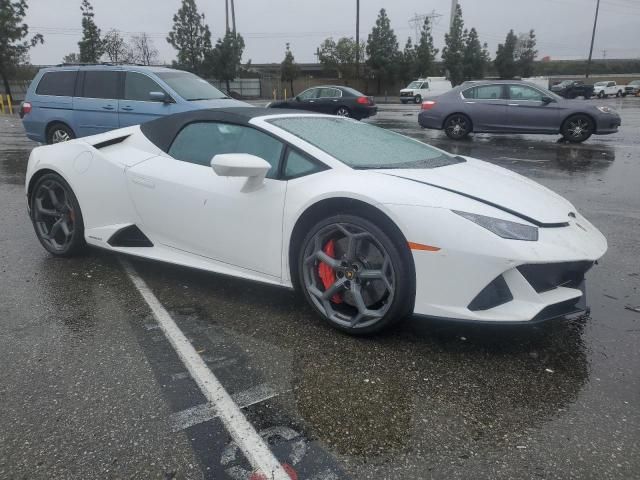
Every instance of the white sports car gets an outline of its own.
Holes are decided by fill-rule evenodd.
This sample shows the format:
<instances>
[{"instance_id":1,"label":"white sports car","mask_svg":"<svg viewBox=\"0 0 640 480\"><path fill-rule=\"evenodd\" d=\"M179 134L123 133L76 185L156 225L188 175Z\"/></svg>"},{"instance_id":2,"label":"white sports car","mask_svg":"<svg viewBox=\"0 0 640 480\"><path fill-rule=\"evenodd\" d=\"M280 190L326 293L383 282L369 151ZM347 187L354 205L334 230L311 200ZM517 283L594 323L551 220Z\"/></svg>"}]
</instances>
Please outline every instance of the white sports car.
<instances>
[{"instance_id":1,"label":"white sports car","mask_svg":"<svg viewBox=\"0 0 640 480\"><path fill-rule=\"evenodd\" d=\"M455 156L407 137L351 119L292 111L275 111L258 108L229 108L182 113L104 134L33 149L29 161L25 187L30 213L38 238L46 250L61 257L74 254L86 245L301 290L310 304L331 325L353 334L375 332L411 314L483 322L532 322L566 315L582 309L585 272L607 251L607 239L566 200L538 184L508 170L475 159Z\"/></svg>"}]
</instances>

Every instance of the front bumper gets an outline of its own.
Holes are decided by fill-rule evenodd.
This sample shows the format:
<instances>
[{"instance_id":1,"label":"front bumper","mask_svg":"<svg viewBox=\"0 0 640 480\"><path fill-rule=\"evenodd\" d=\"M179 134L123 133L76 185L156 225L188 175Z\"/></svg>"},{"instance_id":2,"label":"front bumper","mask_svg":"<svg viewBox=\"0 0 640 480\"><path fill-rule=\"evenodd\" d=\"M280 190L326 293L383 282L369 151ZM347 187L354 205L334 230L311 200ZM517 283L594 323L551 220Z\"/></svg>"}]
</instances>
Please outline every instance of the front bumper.
<instances>
[{"instance_id":1,"label":"front bumper","mask_svg":"<svg viewBox=\"0 0 640 480\"><path fill-rule=\"evenodd\" d=\"M621 117L616 113L612 114L605 114L599 115L596 119L596 129L595 134L600 135L616 133L621 124Z\"/></svg>"}]
</instances>

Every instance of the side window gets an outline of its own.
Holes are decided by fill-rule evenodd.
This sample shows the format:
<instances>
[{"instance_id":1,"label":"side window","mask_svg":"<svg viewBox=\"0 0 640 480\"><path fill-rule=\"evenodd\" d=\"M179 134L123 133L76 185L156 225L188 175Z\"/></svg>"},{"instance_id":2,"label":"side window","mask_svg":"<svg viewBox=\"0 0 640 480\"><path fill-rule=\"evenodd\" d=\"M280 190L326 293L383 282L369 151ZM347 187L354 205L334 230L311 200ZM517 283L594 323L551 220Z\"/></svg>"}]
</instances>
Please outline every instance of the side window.
<instances>
[{"instance_id":1,"label":"side window","mask_svg":"<svg viewBox=\"0 0 640 480\"><path fill-rule=\"evenodd\" d=\"M509 93L512 100L542 101L543 94L537 90L524 85L509 85Z\"/></svg>"},{"instance_id":2,"label":"side window","mask_svg":"<svg viewBox=\"0 0 640 480\"><path fill-rule=\"evenodd\" d=\"M82 96L88 98L111 99L118 99L118 87L119 71L85 71L83 92Z\"/></svg>"},{"instance_id":3,"label":"side window","mask_svg":"<svg viewBox=\"0 0 640 480\"><path fill-rule=\"evenodd\" d=\"M318 98L334 98L339 97L341 96L341 92L339 90L332 88L321 88L319 93Z\"/></svg>"},{"instance_id":4,"label":"side window","mask_svg":"<svg viewBox=\"0 0 640 480\"><path fill-rule=\"evenodd\" d=\"M175 159L209 167L212 158L217 154L230 153L248 153L262 158L272 165L266 178L274 178L277 174L279 163L284 146L281 142L266 134L250 127L216 122L200 122L187 125L178 134L174 140L168 152Z\"/></svg>"},{"instance_id":5,"label":"side window","mask_svg":"<svg viewBox=\"0 0 640 480\"><path fill-rule=\"evenodd\" d=\"M41 95L66 96L73 96L77 74L77 71L61 71L57 72L48 72L43 75L36 89L36 94Z\"/></svg>"},{"instance_id":6,"label":"side window","mask_svg":"<svg viewBox=\"0 0 640 480\"><path fill-rule=\"evenodd\" d=\"M287 179L296 178L318 172L324 169L324 166L293 149L289 148L287 156L284 174Z\"/></svg>"},{"instance_id":7,"label":"side window","mask_svg":"<svg viewBox=\"0 0 640 480\"><path fill-rule=\"evenodd\" d=\"M166 94L165 90L160 87L155 81L146 75L134 72L127 72L125 77L124 94L124 100L141 101L151 101L149 95L150 92L162 92Z\"/></svg>"},{"instance_id":8,"label":"side window","mask_svg":"<svg viewBox=\"0 0 640 480\"><path fill-rule=\"evenodd\" d=\"M302 100L307 100L312 99L317 97L318 89L314 88L305 91L300 94L299 97Z\"/></svg>"},{"instance_id":9,"label":"side window","mask_svg":"<svg viewBox=\"0 0 640 480\"><path fill-rule=\"evenodd\" d=\"M429 89L429 84L428 82L424 82L421 87L421 89Z\"/></svg>"},{"instance_id":10,"label":"side window","mask_svg":"<svg viewBox=\"0 0 640 480\"><path fill-rule=\"evenodd\" d=\"M500 99L502 95L502 85L485 85L471 88L463 91L464 98L477 99L487 100L494 99Z\"/></svg>"}]
</instances>

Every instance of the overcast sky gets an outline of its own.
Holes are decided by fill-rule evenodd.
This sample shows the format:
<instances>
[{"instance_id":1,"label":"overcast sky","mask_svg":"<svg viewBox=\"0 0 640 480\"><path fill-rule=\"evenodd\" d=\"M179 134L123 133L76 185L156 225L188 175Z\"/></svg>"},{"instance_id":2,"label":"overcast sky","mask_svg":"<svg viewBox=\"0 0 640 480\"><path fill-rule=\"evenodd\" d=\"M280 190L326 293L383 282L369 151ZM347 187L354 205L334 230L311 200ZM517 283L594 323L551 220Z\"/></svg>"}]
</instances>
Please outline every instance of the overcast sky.
<instances>
[{"instance_id":1,"label":"overcast sky","mask_svg":"<svg viewBox=\"0 0 640 480\"><path fill-rule=\"evenodd\" d=\"M255 63L280 62L284 55L285 43L290 42L297 62L314 62L316 48L325 37L355 36L355 0L235 0L238 31L244 36L246 45L243 61L251 60ZM596 0L460 0L466 28L476 27L482 40L488 42L492 55L511 27L518 33L536 29L540 57L547 55L557 59L587 57ZM172 18L180 6L182 0L92 0L96 21L103 34L115 27L126 36L145 31L152 37L163 61L169 62L175 58L175 51L166 41L166 35L172 26ZM32 31L44 34L45 44L31 49L31 62L37 65L59 63L65 54L78 51L77 43L81 35L80 0L28 0L29 8L26 20ZM593 58L602 58L605 49L607 58L640 58L640 0L602 0ZM441 48L445 32L449 26L450 0L361 0L360 37L366 40L381 7L386 8L401 47L414 32L409 23L409 17L434 11L442 15L434 27L434 36L437 46ZM204 13L215 40L224 33L224 0L196 0L199 10Z\"/></svg>"}]
</instances>

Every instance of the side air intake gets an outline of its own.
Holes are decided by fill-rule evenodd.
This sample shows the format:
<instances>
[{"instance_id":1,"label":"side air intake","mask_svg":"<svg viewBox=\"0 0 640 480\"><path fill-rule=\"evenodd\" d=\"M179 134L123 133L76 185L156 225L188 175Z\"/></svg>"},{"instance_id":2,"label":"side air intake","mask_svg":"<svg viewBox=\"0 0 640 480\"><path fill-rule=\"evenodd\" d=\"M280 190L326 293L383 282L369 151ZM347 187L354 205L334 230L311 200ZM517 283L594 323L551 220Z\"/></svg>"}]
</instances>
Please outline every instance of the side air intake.
<instances>
[{"instance_id":1,"label":"side air intake","mask_svg":"<svg viewBox=\"0 0 640 480\"><path fill-rule=\"evenodd\" d=\"M130 225L119 230L112 235L108 240L108 244L115 247L153 247L153 244L136 225Z\"/></svg>"}]
</instances>

